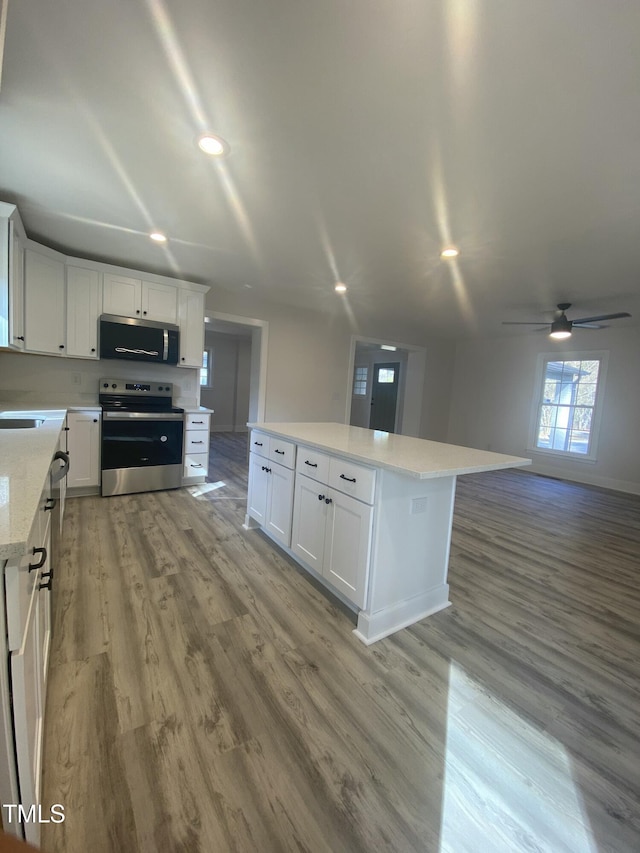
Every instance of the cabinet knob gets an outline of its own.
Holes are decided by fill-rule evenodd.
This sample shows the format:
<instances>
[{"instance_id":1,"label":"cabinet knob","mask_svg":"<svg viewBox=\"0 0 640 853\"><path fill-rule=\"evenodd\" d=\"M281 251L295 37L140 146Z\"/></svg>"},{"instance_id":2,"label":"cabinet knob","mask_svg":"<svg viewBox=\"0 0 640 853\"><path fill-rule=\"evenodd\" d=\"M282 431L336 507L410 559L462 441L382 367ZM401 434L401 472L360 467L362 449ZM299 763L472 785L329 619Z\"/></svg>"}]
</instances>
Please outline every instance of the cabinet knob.
<instances>
[{"instance_id":1,"label":"cabinet knob","mask_svg":"<svg viewBox=\"0 0 640 853\"><path fill-rule=\"evenodd\" d=\"M325 498L325 502L327 505L332 503L332 499L330 498Z\"/></svg>"},{"instance_id":2,"label":"cabinet knob","mask_svg":"<svg viewBox=\"0 0 640 853\"><path fill-rule=\"evenodd\" d=\"M63 349L65 348L64 345L59 345L59 349Z\"/></svg>"},{"instance_id":3,"label":"cabinet knob","mask_svg":"<svg viewBox=\"0 0 640 853\"><path fill-rule=\"evenodd\" d=\"M23 336L16 336L16 340L23 341L25 340L25 337Z\"/></svg>"},{"instance_id":4,"label":"cabinet knob","mask_svg":"<svg viewBox=\"0 0 640 853\"><path fill-rule=\"evenodd\" d=\"M91 352L96 352L96 349L95 348L91 348Z\"/></svg>"},{"instance_id":5,"label":"cabinet knob","mask_svg":"<svg viewBox=\"0 0 640 853\"><path fill-rule=\"evenodd\" d=\"M182 357L181 360L182 361L184 362L185 361L185 357Z\"/></svg>"},{"instance_id":6,"label":"cabinet knob","mask_svg":"<svg viewBox=\"0 0 640 853\"><path fill-rule=\"evenodd\" d=\"M98 423L98 419L96 418L94 418L93 421L93 423Z\"/></svg>"},{"instance_id":7,"label":"cabinet knob","mask_svg":"<svg viewBox=\"0 0 640 853\"><path fill-rule=\"evenodd\" d=\"M143 315L146 315L147 313L146 309L144 312L143 310Z\"/></svg>"},{"instance_id":8,"label":"cabinet knob","mask_svg":"<svg viewBox=\"0 0 640 853\"><path fill-rule=\"evenodd\" d=\"M140 314L140 309L136 309L136 313L139 314Z\"/></svg>"},{"instance_id":9,"label":"cabinet knob","mask_svg":"<svg viewBox=\"0 0 640 853\"><path fill-rule=\"evenodd\" d=\"M321 501L325 500L325 495L319 494L318 497L319 501Z\"/></svg>"}]
</instances>

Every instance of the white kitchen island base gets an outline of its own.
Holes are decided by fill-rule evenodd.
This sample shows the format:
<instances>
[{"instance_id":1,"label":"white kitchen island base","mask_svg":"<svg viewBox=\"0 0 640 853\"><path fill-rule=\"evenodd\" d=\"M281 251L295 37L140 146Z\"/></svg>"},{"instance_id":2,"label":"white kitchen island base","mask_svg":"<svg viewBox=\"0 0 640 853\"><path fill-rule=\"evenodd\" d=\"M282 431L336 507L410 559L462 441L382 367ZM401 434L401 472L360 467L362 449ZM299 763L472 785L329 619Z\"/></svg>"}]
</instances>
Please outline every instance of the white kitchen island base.
<instances>
[{"instance_id":1,"label":"white kitchen island base","mask_svg":"<svg viewBox=\"0 0 640 853\"><path fill-rule=\"evenodd\" d=\"M359 615L355 634L367 646L443 609L450 605L447 578L457 475L527 465L527 459L336 424L252 424L249 490L245 529L259 527L314 576Z\"/></svg>"}]
</instances>

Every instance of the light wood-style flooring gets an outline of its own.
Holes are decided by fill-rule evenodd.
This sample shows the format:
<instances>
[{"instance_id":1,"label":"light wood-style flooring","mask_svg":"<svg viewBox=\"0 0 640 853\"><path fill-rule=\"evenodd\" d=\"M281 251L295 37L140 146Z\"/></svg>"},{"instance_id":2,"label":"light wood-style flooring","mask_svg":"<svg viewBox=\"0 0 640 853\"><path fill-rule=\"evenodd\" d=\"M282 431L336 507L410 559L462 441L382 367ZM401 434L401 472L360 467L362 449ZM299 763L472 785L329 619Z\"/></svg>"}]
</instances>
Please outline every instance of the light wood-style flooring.
<instances>
[{"instance_id":1,"label":"light wood-style flooring","mask_svg":"<svg viewBox=\"0 0 640 853\"><path fill-rule=\"evenodd\" d=\"M246 491L246 437L213 435L209 484L170 492L69 501L55 596L55 619L46 716L43 805L64 804L66 822L44 826L42 849L67 853L162 853L419 851L486 852L640 851L640 498L510 471L459 478L450 566L451 608L368 648L351 634L355 618L325 594L259 531L243 531Z\"/></svg>"}]
</instances>

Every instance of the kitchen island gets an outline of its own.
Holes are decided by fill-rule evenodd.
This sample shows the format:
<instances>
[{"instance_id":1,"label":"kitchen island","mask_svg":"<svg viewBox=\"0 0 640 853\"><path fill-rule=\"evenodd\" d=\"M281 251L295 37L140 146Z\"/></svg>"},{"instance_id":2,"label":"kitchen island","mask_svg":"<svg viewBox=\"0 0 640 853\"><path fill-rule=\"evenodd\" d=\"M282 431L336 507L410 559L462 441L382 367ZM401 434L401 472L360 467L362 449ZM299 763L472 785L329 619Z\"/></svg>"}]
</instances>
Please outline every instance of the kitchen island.
<instances>
[{"instance_id":1,"label":"kitchen island","mask_svg":"<svg viewBox=\"0 0 640 853\"><path fill-rule=\"evenodd\" d=\"M447 577L456 481L458 475L530 465L529 459L333 423L253 423L251 427L249 489L245 529L260 527L297 561L357 613L356 635L368 645L449 606Z\"/></svg>"}]
</instances>

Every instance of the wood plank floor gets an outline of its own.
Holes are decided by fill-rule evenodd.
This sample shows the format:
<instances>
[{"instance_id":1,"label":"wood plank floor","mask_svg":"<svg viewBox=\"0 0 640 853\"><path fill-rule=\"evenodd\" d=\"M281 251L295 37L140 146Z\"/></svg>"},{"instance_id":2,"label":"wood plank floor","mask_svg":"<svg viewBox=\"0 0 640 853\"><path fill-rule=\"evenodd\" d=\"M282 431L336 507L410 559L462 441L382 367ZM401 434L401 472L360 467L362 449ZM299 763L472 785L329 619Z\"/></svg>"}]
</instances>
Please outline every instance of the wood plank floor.
<instances>
[{"instance_id":1,"label":"wood plank floor","mask_svg":"<svg viewBox=\"0 0 640 853\"><path fill-rule=\"evenodd\" d=\"M228 851L438 851L486 853L497 851L640 851L640 498L510 471L461 477L458 486L450 568L451 608L368 648L352 636L354 617L320 591L261 532L242 530L246 493L246 437L213 435L209 482L203 486L164 493L70 500L57 583L45 737L43 805L64 804L66 822L44 826L42 849L67 853L216 853Z\"/></svg>"}]
</instances>

